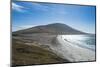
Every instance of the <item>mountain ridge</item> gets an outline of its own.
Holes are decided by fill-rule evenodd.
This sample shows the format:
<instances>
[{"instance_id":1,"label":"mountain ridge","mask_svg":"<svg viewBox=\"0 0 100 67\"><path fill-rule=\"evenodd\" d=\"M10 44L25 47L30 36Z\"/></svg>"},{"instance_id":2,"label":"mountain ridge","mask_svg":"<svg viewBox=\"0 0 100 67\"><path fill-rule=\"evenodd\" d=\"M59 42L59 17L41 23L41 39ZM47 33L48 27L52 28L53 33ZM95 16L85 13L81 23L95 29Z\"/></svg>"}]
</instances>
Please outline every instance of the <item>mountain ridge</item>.
<instances>
[{"instance_id":1,"label":"mountain ridge","mask_svg":"<svg viewBox=\"0 0 100 67\"><path fill-rule=\"evenodd\" d=\"M86 33L75 29L65 24L61 23L53 23L51 24L45 25L41 25L29 28L22 30L20 30L12 33L26 34L31 33L45 33L58 34L86 34Z\"/></svg>"}]
</instances>

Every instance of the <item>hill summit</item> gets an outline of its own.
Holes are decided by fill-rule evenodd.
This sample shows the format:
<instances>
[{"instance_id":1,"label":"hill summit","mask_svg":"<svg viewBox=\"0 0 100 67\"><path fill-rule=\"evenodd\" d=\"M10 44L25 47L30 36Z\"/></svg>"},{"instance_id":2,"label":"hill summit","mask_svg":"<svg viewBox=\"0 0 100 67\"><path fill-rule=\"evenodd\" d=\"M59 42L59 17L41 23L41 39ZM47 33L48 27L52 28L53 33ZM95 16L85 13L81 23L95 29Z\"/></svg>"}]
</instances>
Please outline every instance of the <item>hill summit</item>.
<instances>
[{"instance_id":1,"label":"hill summit","mask_svg":"<svg viewBox=\"0 0 100 67\"><path fill-rule=\"evenodd\" d=\"M22 30L20 30L13 33L25 34L29 34L30 32L30 34L33 33L45 33L58 34L86 34L84 32L77 30L65 24L61 23L52 23L54 24L43 25L37 26L30 28Z\"/></svg>"}]
</instances>

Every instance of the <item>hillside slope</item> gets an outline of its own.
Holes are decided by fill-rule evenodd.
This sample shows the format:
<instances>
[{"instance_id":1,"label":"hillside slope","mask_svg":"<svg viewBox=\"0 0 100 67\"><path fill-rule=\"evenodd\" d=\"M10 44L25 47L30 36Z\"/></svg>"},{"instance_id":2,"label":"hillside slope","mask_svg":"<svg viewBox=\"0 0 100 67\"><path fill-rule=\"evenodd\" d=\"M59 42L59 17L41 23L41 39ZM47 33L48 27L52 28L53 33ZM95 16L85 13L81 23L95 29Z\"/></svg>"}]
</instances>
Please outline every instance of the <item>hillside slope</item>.
<instances>
[{"instance_id":1,"label":"hillside slope","mask_svg":"<svg viewBox=\"0 0 100 67\"><path fill-rule=\"evenodd\" d=\"M21 34L25 33L23 34L36 33L45 33L58 34L85 34L85 33L78 30L74 29L67 25L60 23L52 23L54 24L43 25L30 28L22 30L20 30L13 33Z\"/></svg>"}]
</instances>

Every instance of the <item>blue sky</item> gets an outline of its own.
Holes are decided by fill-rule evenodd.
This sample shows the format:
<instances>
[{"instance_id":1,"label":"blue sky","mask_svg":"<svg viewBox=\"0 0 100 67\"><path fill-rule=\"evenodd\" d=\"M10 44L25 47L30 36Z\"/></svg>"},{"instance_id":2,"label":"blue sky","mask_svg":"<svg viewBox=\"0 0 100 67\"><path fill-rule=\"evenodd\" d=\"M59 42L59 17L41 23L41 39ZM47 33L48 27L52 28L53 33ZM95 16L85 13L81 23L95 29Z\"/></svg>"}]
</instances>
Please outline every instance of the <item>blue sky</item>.
<instances>
[{"instance_id":1,"label":"blue sky","mask_svg":"<svg viewBox=\"0 0 100 67\"><path fill-rule=\"evenodd\" d=\"M87 6L71 5L58 4L48 3L41 3L37 2L39 3L33 2L13 2L12 5L12 27L13 31L14 31L27 28L39 25L44 25L54 23L63 23L68 25L72 27L73 28L77 29L84 32L91 33L95 33L95 13L96 9L95 11L95 6Z\"/></svg>"}]
</instances>

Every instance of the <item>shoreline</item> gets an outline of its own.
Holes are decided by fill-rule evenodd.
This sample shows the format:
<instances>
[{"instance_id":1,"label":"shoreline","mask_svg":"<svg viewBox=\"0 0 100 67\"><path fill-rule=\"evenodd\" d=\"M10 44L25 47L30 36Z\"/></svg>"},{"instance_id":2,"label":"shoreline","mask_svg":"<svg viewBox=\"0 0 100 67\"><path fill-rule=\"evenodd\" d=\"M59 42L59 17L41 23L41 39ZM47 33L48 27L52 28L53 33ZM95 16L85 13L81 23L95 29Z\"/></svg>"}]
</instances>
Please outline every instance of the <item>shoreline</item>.
<instances>
[{"instance_id":1,"label":"shoreline","mask_svg":"<svg viewBox=\"0 0 100 67\"><path fill-rule=\"evenodd\" d=\"M57 35L56 39L57 45L55 46L51 46L52 49L54 53L55 53L61 57L68 60L72 62L76 62L79 61L77 62L82 61L94 61L95 59L95 52L88 49L77 46L78 45L71 44L65 41L64 40L62 36L63 35ZM58 45L58 43L59 43L59 44Z\"/></svg>"}]
</instances>

